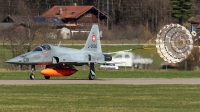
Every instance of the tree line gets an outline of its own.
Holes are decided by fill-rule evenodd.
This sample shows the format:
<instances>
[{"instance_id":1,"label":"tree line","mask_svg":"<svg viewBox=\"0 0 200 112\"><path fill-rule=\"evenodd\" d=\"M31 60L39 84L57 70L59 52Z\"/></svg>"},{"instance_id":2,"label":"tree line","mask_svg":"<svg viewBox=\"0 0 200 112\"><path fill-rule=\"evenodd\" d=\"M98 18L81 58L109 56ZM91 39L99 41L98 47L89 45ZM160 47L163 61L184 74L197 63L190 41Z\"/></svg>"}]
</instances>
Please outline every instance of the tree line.
<instances>
[{"instance_id":1,"label":"tree line","mask_svg":"<svg viewBox=\"0 0 200 112\"><path fill-rule=\"evenodd\" d=\"M192 8L191 8L194 12L194 14L198 14L199 10L199 6L200 2L197 0L140 0L0 0L0 20L2 21L6 16L11 15L34 16L39 16L46 11L55 5L74 5L76 2L76 5L92 5L109 15L109 31L106 27L100 29L103 31L103 39L108 40L116 40L114 39L123 40L137 40L139 44L141 40L148 40L155 36L158 32L161 27L167 24L172 23L177 23L180 21L172 16L174 12L172 12L174 4L173 3L181 5L177 7L182 7L180 1L187 1L187 3L191 3ZM30 50L34 40L40 37L35 37L42 28L29 27L27 35L21 38L27 39L22 42L25 43L30 43L28 50ZM77 36L80 38L73 38L76 39L86 39L87 37L82 38L81 36ZM187 20L187 18L183 18L184 24ZM11 35L13 31L7 34ZM45 30L40 32L46 32ZM0 32L1 35L4 32ZM17 40L19 38L14 38Z\"/></svg>"},{"instance_id":2,"label":"tree line","mask_svg":"<svg viewBox=\"0 0 200 112\"><path fill-rule=\"evenodd\" d=\"M168 10L172 10L172 5L169 3L174 0L6 0L0 0L0 20L4 19L7 15L27 15L38 16L40 15L55 5L74 5L75 2L78 5L92 5L104 12L108 14L109 14L109 23L111 27L118 25L121 27L125 27L127 25L136 26L136 27L141 25L145 27L145 29L153 33L157 33L158 29L162 26L168 23L175 22L179 22L174 18L172 17L172 13ZM192 10L194 10L196 14L198 14L199 6L200 2L198 0L194 0ZM189 18L184 18L183 22L184 21ZM24 6L25 8L26 6L26 11L24 11ZM174 1L179 1L181 0L176 0ZM28 8L29 10L28 12L27 10ZM189 0L184 0L187 1Z\"/></svg>"}]
</instances>

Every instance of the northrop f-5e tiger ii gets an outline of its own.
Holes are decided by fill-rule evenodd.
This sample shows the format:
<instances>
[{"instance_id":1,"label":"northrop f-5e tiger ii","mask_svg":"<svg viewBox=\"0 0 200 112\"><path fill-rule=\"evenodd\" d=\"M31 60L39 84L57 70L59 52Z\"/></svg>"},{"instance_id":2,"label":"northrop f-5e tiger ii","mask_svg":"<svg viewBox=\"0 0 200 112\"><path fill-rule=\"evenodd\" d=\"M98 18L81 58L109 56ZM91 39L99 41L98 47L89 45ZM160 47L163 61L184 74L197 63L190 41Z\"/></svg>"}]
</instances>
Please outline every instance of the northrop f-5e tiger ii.
<instances>
[{"instance_id":1,"label":"northrop f-5e tiger ii","mask_svg":"<svg viewBox=\"0 0 200 112\"><path fill-rule=\"evenodd\" d=\"M74 66L90 65L89 77L89 80L93 80L95 77L95 71L94 64L97 63L104 63L112 60L112 56L107 54L102 53L102 52L99 33L99 29L97 24L94 24L92 27L88 37L86 43L82 49L76 49L64 47L59 46L61 45L56 46L48 44L39 45L31 51L27 53L23 54L11 59L6 61L8 63L20 65L31 65L31 69L30 78L32 81L34 78L35 65L46 65L46 67L40 73L44 75L45 79L50 79L51 76L69 76L73 74L78 71L76 70Z\"/></svg>"}]
</instances>

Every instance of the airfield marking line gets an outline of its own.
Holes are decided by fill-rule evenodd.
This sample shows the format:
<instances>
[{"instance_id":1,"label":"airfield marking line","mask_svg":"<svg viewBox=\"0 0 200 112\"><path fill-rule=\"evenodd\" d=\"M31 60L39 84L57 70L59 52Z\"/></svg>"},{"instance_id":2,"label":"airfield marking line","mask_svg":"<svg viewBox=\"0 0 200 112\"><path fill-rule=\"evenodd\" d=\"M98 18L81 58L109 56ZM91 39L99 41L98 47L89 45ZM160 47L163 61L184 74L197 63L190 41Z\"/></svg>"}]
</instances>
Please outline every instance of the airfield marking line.
<instances>
[{"instance_id":1,"label":"airfield marking line","mask_svg":"<svg viewBox=\"0 0 200 112\"><path fill-rule=\"evenodd\" d=\"M171 79L159 78L135 78L127 79L129 78L122 79L124 78L117 79L119 78L111 79L107 79L101 78L103 79L89 80L74 79L58 80L0 80L0 85L27 85L44 84L126 84L141 85L145 85L162 84L200 84L200 78L175 78Z\"/></svg>"}]
</instances>

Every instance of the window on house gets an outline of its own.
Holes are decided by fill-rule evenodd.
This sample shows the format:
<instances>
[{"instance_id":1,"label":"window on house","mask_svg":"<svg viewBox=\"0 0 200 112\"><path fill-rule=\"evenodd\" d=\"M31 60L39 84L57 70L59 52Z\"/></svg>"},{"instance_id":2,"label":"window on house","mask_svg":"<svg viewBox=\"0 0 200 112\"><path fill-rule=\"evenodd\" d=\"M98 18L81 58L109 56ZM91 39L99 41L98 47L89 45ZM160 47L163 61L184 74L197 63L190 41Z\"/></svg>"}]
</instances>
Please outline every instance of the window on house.
<instances>
[{"instance_id":1,"label":"window on house","mask_svg":"<svg viewBox=\"0 0 200 112\"><path fill-rule=\"evenodd\" d=\"M78 22L77 25L82 26L83 26L83 23L82 22Z\"/></svg>"},{"instance_id":2,"label":"window on house","mask_svg":"<svg viewBox=\"0 0 200 112\"><path fill-rule=\"evenodd\" d=\"M33 18L34 22L39 22L46 23L47 21L47 19L45 18L39 17L35 17Z\"/></svg>"},{"instance_id":3,"label":"window on house","mask_svg":"<svg viewBox=\"0 0 200 112\"><path fill-rule=\"evenodd\" d=\"M72 15L76 12L71 12L70 15Z\"/></svg>"},{"instance_id":4,"label":"window on house","mask_svg":"<svg viewBox=\"0 0 200 112\"><path fill-rule=\"evenodd\" d=\"M85 14L85 17L89 17L93 16L89 13Z\"/></svg>"},{"instance_id":5,"label":"window on house","mask_svg":"<svg viewBox=\"0 0 200 112\"><path fill-rule=\"evenodd\" d=\"M52 20L52 21L57 24L63 24L63 22L57 18L54 17L50 19Z\"/></svg>"}]
</instances>

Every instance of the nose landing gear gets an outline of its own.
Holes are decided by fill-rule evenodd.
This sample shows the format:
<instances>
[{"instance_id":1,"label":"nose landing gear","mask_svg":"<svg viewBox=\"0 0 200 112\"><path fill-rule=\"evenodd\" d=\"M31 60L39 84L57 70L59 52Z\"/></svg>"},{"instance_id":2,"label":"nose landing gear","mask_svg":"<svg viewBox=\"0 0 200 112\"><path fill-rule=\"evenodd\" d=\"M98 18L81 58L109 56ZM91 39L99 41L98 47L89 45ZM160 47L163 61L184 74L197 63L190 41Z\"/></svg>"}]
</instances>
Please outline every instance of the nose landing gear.
<instances>
[{"instance_id":1,"label":"nose landing gear","mask_svg":"<svg viewBox=\"0 0 200 112\"><path fill-rule=\"evenodd\" d=\"M30 78L32 80L34 80L35 76L34 77L35 65L31 65L31 69Z\"/></svg>"}]
</instances>

